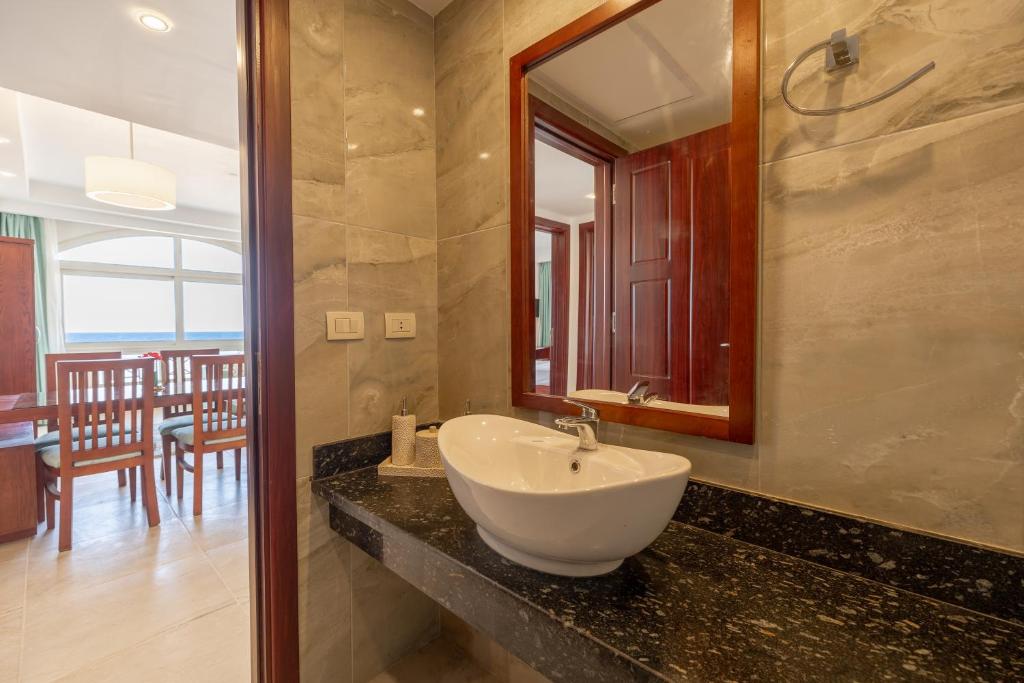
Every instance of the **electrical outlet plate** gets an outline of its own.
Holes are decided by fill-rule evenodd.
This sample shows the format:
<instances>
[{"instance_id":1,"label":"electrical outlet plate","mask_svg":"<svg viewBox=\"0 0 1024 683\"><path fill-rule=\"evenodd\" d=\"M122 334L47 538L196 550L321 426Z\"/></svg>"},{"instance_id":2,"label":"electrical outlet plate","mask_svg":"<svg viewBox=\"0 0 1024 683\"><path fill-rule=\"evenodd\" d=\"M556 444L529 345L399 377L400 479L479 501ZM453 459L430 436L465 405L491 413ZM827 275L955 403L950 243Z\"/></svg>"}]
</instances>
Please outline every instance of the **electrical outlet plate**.
<instances>
[{"instance_id":1,"label":"electrical outlet plate","mask_svg":"<svg viewBox=\"0 0 1024 683\"><path fill-rule=\"evenodd\" d=\"M414 338L416 335L416 321L414 313L385 313L385 338Z\"/></svg>"},{"instance_id":2,"label":"electrical outlet plate","mask_svg":"<svg viewBox=\"0 0 1024 683\"><path fill-rule=\"evenodd\" d=\"M352 340L363 339L365 335L364 326L364 317L362 312L326 312L327 340Z\"/></svg>"}]
</instances>

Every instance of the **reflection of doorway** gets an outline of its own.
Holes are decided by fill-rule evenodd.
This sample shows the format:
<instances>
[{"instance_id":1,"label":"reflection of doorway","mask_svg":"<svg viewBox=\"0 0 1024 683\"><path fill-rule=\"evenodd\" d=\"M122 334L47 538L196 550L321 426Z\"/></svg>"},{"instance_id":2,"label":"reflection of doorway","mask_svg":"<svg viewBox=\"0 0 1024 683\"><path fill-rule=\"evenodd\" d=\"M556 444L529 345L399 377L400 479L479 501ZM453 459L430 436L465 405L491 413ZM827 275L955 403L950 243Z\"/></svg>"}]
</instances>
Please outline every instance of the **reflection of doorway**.
<instances>
[{"instance_id":1,"label":"reflection of doorway","mask_svg":"<svg viewBox=\"0 0 1024 683\"><path fill-rule=\"evenodd\" d=\"M536 334L535 379L537 392L565 396L567 382L569 321L569 224L537 216L535 220L536 290Z\"/></svg>"},{"instance_id":2,"label":"reflection of doorway","mask_svg":"<svg viewBox=\"0 0 1024 683\"><path fill-rule=\"evenodd\" d=\"M577 326L578 331L577 344L577 367L575 389L596 388L594 356L596 299L594 266L596 254L595 231L595 221L590 221L579 224L578 269Z\"/></svg>"}]
</instances>

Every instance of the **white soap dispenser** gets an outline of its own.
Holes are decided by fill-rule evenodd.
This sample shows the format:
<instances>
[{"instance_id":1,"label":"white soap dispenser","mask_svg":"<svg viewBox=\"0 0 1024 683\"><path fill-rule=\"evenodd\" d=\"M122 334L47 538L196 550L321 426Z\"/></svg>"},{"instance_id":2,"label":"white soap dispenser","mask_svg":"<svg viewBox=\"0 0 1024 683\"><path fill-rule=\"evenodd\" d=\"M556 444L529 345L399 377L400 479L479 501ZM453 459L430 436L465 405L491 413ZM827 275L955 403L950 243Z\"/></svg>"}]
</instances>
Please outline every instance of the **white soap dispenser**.
<instances>
[{"instance_id":1,"label":"white soap dispenser","mask_svg":"<svg viewBox=\"0 0 1024 683\"><path fill-rule=\"evenodd\" d=\"M415 456L415 435L416 417L408 412L407 399L403 396L400 414L392 416L392 464L400 466L410 466L414 464Z\"/></svg>"}]
</instances>

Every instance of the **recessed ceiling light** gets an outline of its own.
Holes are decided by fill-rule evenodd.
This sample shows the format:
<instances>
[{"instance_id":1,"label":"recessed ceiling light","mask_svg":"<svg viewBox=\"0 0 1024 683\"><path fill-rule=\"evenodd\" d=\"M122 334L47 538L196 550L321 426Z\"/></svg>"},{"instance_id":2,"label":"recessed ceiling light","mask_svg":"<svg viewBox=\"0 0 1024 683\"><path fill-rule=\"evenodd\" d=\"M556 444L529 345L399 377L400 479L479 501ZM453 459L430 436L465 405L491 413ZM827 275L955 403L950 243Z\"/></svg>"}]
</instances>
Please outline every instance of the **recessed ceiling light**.
<instances>
[{"instance_id":1,"label":"recessed ceiling light","mask_svg":"<svg viewBox=\"0 0 1024 683\"><path fill-rule=\"evenodd\" d=\"M587 199L591 199L590 200L596 199L596 195L593 193L589 193L585 195L586 200Z\"/></svg>"},{"instance_id":2,"label":"recessed ceiling light","mask_svg":"<svg viewBox=\"0 0 1024 683\"><path fill-rule=\"evenodd\" d=\"M489 152L482 152L478 155L480 160L485 160L489 159L491 155L490 154Z\"/></svg>"},{"instance_id":3,"label":"recessed ceiling light","mask_svg":"<svg viewBox=\"0 0 1024 683\"><path fill-rule=\"evenodd\" d=\"M9 178L13 178L17 176L17 174L16 173L4 170L0 170L0 177Z\"/></svg>"},{"instance_id":4,"label":"recessed ceiling light","mask_svg":"<svg viewBox=\"0 0 1024 683\"><path fill-rule=\"evenodd\" d=\"M0 145L5 144L9 144L11 141L11 139L6 137L0 136Z\"/></svg>"},{"instance_id":5,"label":"recessed ceiling light","mask_svg":"<svg viewBox=\"0 0 1024 683\"><path fill-rule=\"evenodd\" d=\"M168 32L171 28L170 22L164 18L151 13L144 13L139 16L140 23L146 28L155 32Z\"/></svg>"},{"instance_id":6,"label":"recessed ceiling light","mask_svg":"<svg viewBox=\"0 0 1024 683\"><path fill-rule=\"evenodd\" d=\"M426 114L424 109L420 107L415 107L412 111L413 116L418 117L422 117Z\"/></svg>"}]
</instances>

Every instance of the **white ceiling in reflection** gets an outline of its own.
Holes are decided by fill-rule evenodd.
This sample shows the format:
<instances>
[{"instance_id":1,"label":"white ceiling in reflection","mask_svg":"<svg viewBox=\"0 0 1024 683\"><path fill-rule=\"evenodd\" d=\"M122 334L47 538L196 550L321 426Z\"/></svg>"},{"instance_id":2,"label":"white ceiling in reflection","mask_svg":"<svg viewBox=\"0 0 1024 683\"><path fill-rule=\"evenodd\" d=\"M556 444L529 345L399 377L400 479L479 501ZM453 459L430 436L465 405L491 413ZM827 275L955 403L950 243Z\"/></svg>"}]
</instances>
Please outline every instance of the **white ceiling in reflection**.
<instances>
[{"instance_id":1,"label":"white ceiling in reflection","mask_svg":"<svg viewBox=\"0 0 1024 683\"><path fill-rule=\"evenodd\" d=\"M534 160L535 195L535 213L539 216L560 220L586 215L594 215L594 199L586 196L594 191L594 167L539 140L535 141Z\"/></svg>"},{"instance_id":2,"label":"white ceiling in reflection","mask_svg":"<svg viewBox=\"0 0 1024 683\"><path fill-rule=\"evenodd\" d=\"M529 77L623 138L636 151L726 123L731 119L732 40L732 1L694 3L687 0L663 0L651 7L580 44L531 71Z\"/></svg>"}]
</instances>

